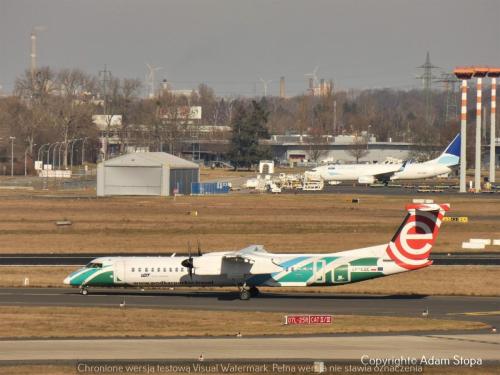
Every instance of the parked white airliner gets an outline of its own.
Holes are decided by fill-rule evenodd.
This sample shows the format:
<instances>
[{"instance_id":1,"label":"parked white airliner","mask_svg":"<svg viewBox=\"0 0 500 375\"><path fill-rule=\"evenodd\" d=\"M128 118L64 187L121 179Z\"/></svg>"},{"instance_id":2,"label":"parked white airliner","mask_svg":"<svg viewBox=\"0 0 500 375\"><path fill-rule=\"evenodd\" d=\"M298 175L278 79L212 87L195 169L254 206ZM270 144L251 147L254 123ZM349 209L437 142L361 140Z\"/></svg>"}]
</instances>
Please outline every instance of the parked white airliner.
<instances>
[{"instance_id":1,"label":"parked white airliner","mask_svg":"<svg viewBox=\"0 0 500 375\"><path fill-rule=\"evenodd\" d=\"M429 266L432 262L429 257L433 244L437 237L444 213L449 209L449 204L411 204L406 207L407 215L393 237L387 244L328 254L275 254L267 252L261 245L253 245L235 252L214 252L196 256L190 256L103 257L92 260L87 266L71 274L64 280L65 284L80 288L82 294L87 295L89 287L130 287L163 286L234 286L239 288L241 299L245 300L258 294L258 286L278 287L283 286L325 286L346 284L413 270Z\"/></svg>"},{"instance_id":2,"label":"parked white airliner","mask_svg":"<svg viewBox=\"0 0 500 375\"><path fill-rule=\"evenodd\" d=\"M416 163L409 161L402 163L362 164L333 164L317 167L309 172L328 182L355 181L362 184L371 184L378 180L387 183L391 180L400 180L429 178L449 174L451 171L451 167L457 165L460 159L460 134L458 134L447 147L443 153L438 158L421 163Z\"/></svg>"}]
</instances>

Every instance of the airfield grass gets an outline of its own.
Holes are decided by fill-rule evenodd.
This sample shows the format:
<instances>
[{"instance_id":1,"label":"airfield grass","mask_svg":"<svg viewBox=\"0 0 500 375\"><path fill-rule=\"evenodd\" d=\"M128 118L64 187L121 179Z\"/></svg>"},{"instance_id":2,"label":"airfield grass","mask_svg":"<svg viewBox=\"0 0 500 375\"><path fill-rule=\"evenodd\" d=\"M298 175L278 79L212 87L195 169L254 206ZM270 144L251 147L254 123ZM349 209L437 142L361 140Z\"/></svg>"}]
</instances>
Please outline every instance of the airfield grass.
<instances>
[{"instance_id":1,"label":"airfield grass","mask_svg":"<svg viewBox=\"0 0 500 375\"><path fill-rule=\"evenodd\" d=\"M0 219L0 253L101 253L110 254L118 252L186 252L188 242L195 244L199 239L203 251L234 250L253 244L263 244L270 252L333 252L389 242L404 216L404 205L411 202L412 196L361 196L345 194L290 194L276 195L252 193L233 193L222 196L138 197L125 197L95 198L89 193L73 192L55 193L50 199L42 192L24 193L9 191L3 194ZM500 199L492 197L437 195L428 198L452 204L451 216L469 216L468 224L444 222L434 252L461 252L461 242L473 238L500 238ZM55 222L63 219L72 220L72 226L63 228L56 227ZM353 197L359 198L360 204L351 203ZM500 251L500 246L487 249Z\"/></svg>"},{"instance_id":2,"label":"airfield grass","mask_svg":"<svg viewBox=\"0 0 500 375\"><path fill-rule=\"evenodd\" d=\"M302 326L287 326L282 324L284 313L244 311L206 311L167 309L104 307L65 307L1 306L0 311L0 337L6 338L11 337L21 338L36 337L153 337L176 336L234 336L239 332L244 336L307 334L328 333L366 333L443 330L469 330L489 328L487 324L481 322L469 321L433 319L418 317L370 316L342 315L335 316L333 324Z\"/></svg>"},{"instance_id":3,"label":"airfield grass","mask_svg":"<svg viewBox=\"0 0 500 375\"><path fill-rule=\"evenodd\" d=\"M262 292L277 293L284 292L335 293L409 295L417 294L422 295L455 295L478 296L500 296L500 267L494 266L433 266L418 270L352 284L327 287L313 287L301 288L297 287L275 288L260 288ZM0 267L0 287L22 287L25 277L29 278L29 286L36 287L63 287L62 280L77 267ZM234 292L236 288L202 288L202 290L230 291ZM199 290L196 288L191 288L187 290Z\"/></svg>"}]
</instances>

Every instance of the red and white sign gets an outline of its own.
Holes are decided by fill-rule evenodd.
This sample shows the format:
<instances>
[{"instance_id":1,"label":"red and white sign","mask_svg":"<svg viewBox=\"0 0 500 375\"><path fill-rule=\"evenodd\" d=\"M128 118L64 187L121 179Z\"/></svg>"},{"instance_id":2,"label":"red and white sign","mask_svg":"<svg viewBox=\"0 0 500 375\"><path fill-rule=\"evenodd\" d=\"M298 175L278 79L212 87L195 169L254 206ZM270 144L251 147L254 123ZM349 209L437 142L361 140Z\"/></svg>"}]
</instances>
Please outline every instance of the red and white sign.
<instances>
[{"instance_id":1,"label":"red and white sign","mask_svg":"<svg viewBox=\"0 0 500 375\"><path fill-rule=\"evenodd\" d=\"M333 315L286 315L284 325L300 325L321 324L331 324L333 320Z\"/></svg>"}]
</instances>

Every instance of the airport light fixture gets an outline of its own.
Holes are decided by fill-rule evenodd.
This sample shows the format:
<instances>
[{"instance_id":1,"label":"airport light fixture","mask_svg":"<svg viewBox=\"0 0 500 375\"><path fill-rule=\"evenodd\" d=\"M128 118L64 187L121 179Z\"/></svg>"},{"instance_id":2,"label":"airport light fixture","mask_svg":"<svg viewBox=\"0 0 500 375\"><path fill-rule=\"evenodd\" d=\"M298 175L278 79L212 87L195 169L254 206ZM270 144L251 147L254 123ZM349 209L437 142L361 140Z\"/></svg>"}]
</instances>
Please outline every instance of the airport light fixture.
<instances>
[{"instance_id":1,"label":"airport light fixture","mask_svg":"<svg viewBox=\"0 0 500 375\"><path fill-rule=\"evenodd\" d=\"M43 163L43 153L42 151L44 147L50 145L50 143L46 143L46 144L41 145L39 149L38 150L37 159L39 162L41 159Z\"/></svg>"},{"instance_id":2,"label":"airport light fixture","mask_svg":"<svg viewBox=\"0 0 500 375\"><path fill-rule=\"evenodd\" d=\"M13 172L14 156L14 140L17 138L14 136L10 136L9 138L11 141L11 176L13 176Z\"/></svg>"}]
</instances>

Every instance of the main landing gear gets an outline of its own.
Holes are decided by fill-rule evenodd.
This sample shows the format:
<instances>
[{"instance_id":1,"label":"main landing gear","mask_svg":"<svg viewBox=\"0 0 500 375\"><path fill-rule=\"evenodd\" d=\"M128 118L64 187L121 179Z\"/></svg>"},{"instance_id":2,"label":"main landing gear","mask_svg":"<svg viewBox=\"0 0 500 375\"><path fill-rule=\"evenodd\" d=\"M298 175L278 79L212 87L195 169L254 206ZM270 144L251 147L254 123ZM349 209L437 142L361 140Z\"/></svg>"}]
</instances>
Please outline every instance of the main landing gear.
<instances>
[{"instance_id":1,"label":"main landing gear","mask_svg":"<svg viewBox=\"0 0 500 375\"><path fill-rule=\"evenodd\" d=\"M252 297L254 297L258 296L260 292L259 291L257 287L253 286L249 287L245 284L245 285L240 286L240 299L243 300L248 300Z\"/></svg>"}]
</instances>

